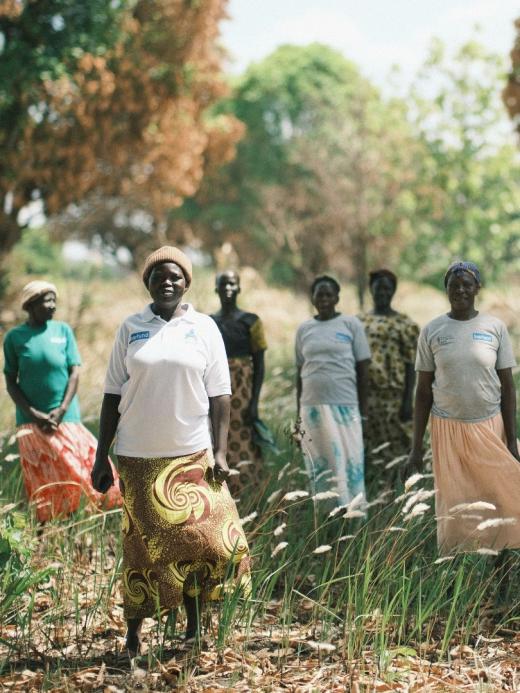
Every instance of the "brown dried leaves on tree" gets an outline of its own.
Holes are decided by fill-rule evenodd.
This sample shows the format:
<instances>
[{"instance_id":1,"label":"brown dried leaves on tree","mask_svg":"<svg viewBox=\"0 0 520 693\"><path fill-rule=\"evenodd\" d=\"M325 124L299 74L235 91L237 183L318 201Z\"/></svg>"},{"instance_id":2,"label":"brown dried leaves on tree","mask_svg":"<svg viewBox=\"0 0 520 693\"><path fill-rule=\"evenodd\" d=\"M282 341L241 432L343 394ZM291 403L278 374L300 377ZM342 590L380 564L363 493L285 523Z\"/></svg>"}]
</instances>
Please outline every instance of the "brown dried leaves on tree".
<instances>
[{"instance_id":1,"label":"brown dried leaves on tree","mask_svg":"<svg viewBox=\"0 0 520 693\"><path fill-rule=\"evenodd\" d=\"M512 68L508 77L508 81L502 95L506 107L511 118L516 121L519 134L520 132L520 17L515 22L517 33L514 46L511 51Z\"/></svg>"},{"instance_id":2,"label":"brown dried leaves on tree","mask_svg":"<svg viewBox=\"0 0 520 693\"><path fill-rule=\"evenodd\" d=\"M156 219L163 219L168 209L179 205L184 197L196 193L207 166L216 166L233 156L235 144L242 134L242 125L230 115L213 121L207 117L207 110L226 90L220 71L222 52L218 45L219 23L225 15L226 0L201 0L197 3L178 0L140 0L125 20L121 40L106 55L83 54L72 76L42 82L40 100L52 117L29 118L13 146L4 145L1 152L8 175L0 176L0 197L12 196L11 224L17 212L28 202L33 191L40 191L48 214L60 212L71 202L80 203L91 195L131 199L134 205L144 209ZM18 2L3 2L0 9L15 12ZM19 234L15 228L8 245L0 244L5 250Z\"/></svg>"}]
</instances>

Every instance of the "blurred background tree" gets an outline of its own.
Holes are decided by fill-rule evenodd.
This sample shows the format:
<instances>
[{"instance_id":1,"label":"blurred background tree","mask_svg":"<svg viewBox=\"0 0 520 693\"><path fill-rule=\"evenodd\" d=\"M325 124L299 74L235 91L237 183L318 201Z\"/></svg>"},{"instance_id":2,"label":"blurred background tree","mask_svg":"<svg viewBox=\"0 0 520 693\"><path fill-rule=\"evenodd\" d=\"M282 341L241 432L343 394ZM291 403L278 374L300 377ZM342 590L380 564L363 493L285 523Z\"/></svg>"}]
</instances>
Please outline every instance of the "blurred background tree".
<instances>
[{"instance_id":1,"label":"blurred background tree","mask_svg":"<svg viewBox=\"0 0 520 693\"><path fill-rule=\"evenodd\" d=\"M72 0L0 3L0 30L4 42L0 80L0 199L3 211L0 253L5 253L20 236L20 210L38 199L45 214L67 213L57 226L63 234L86 238L99 234L108 245L127 245L137 259L149 247L165 240L168 234L165 212L196 192L206 169L230 158L243 128L233 116L209 117L208 107L227 92L220 70L222 52L218 44L219 23L224 13L226 0L139 0L131 3L100 0L82 4ZM135 233L129 233L134 219L147 222L136 224Z\"/></svg>"},{"instance_id":2,"label":"blurred background tree","mask_svg":"<svg viewBox=\"0 0 520 693\"><path fill-rule=\"evenodd\" d=\"M283 46L263 61L250 67L234 86L232 97L219 106L220 112L231 113L246 124L246 134L238 146L236 159L205 180L194 199L188 198L173 216L177 229L188 223L205 242L205 247L215 250L222 242L232 242L241 262L250 263L252 257L266 265L275 280L302 285L317 272L328 266L343 278L354 276L361 297L364 292L368 262L386 254L384 238L391 232L393 252L397 253L396 237L399 224L400 197L410 176L409 162L414 145L403 104L396 101L386 102L352 62L327 46L314 44L307 46Z\"/></svg>"},{"instance_id":3,"label":"blurred background tree","mask_svg":"<svg viewBox=\"0 0 520 693\"><path fill-rule=\"evenodd\" d=\"M516 33L515 42L510 54L511 62L511 69L508 75L506 86L503 92L503 100L510 115L516 124L517 131L520 135L520 17L515 21Z\"/></svg>"},{"instance_id":4,"label":"blurred background tree","mask_svg":"<svg viewBox=\"0 0 520 693\"><path fill-rule=\"evenodd\" d=\"M51 239L79 239L115 254L123 247L135 266L151 247L170 241L201 249L217 263L223 247L231 250L223 261L252 265L276 282L302 288L314 274L327 270L354 284L362 304L369 268L387 264L407 277L437 284L445 265L456 257L469 256L484 263L487 280L517 271L520 253L519 204L519 157L498 91L506 78L505 65L472 40L450 57L438 41L410 90L381 93L344 55L324 45L283 46L233 80L223 77L219 25L225 14L226 0L95 0L84 4L76 0L0 1L0 261L18 240L32 209L46 215ZM513 67L503 98L513 117L516 106L518 46L512 51Z\"/></svg>"},{"instance_id":5,"label":"blurred background tree","mask_svg":"<svg viewBox=\"0 0 520 693\"><path fill-rule=\"evenodd\" d=\"M499 85L504 81L505 67L498 57L485 51L475 40L467 43L453 56L448 56L438 40L408 93L401 99L384 97L340 53L321 45L281 47L265 60L250 67L234 85L232 97L218 105L219 112L231 113L244 122L247 129L233 161L206 178L195 196L186 200L173 216L174 228L190 227L208 250L215 252L222 243L232 243L240 262L264 266L276 281L303 285L320 270L331 269L342 279L354 281L362 303L369 266L389 264L406 276L437 284L442 271L453 258L470 256L486 265L488 279L495 279L507 260L510 273L519 269L509 258L519 255L519 159L499 97Z\"/></svg>"},{"instance_id":6,"label":"blurred background tree","mask_svg":"<svg viewBox=\"0 0 520 693\"><path fill-rule=\"evenodd\" d=\"M94 58L105 54L117 40L121 29L120 16L123 7L100 0L79 4L71 0L57 0L53 2L23 2L19 0L1 0L0 5L0 35L2 42L0 72L0 254L6 253L20 237L19 212L27 204L37 199L44 201L64 173L56 149L61 144L52 140L44 142L49 134L57 135L59 115L54 106L53 90L60 84L71 81L80 61L88 55ZM67 134L71 140L72 123ZM42 158L45 145L48 150Z\"/></svg>"},{"instance_id":7,"label":"blurred background tree","mask_svg":"<svg viewBox=\"0 0 520 693\"><path fill-rule=\"evenodd\" d=\"M518 272L520 251L520 218L518 214L520 203L520 164L518 152L506 120L500 97L500 87L505 77L505 66L499 56L489 53L474 40L464 45L453 57L447 56L442 43L437 41L432 44L431 54L413 84L408 100L410 117L422 145L420 158L415 161L417 185L413 191L413 205L408 218L413 240L407 246L401 258L401 269L407 274L438 285L446 266L455 258L471 257L476 263L481 263L487 280Z\"/></svg>"}]
</instances>

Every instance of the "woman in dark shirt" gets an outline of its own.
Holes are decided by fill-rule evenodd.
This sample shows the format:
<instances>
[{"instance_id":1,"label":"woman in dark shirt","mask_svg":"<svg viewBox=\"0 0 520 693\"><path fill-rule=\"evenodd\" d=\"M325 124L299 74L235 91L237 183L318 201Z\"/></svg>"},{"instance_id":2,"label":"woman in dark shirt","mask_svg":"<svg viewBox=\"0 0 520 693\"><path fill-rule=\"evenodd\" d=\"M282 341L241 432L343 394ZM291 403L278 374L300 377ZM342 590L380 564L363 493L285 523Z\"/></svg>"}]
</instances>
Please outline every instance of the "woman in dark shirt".
<instances>
[{"instance_id":1,"label":"woman in dark shirt","mask_svg":"<svg viewBox=\"0 0 520 693\"><path fill-rule=\"evenodd\" d=\"M237 299L240 292L240 278L236 271L226 271L216 276L216 291L221 303L221 309L211 316L216 323L224 340L231 376L232 395L227 460L230 468L240 472L240 476L233 476L227 481L234 493L239 493L247 486L258 481L261 464L261 453L253 438L253 423L258 417L258 406L260 393L264 378L264 353L267 347L262 323L258 315L241 310L237 305Z\"/></svg>"}]
</instances>

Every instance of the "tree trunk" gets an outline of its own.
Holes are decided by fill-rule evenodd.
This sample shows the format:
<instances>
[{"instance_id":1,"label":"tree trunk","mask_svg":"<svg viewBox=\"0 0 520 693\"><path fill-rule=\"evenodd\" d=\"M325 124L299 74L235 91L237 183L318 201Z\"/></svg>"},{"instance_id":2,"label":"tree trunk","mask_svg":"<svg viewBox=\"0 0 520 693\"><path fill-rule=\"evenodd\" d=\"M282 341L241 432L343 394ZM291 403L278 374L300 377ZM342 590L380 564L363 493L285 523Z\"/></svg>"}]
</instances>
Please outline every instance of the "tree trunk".
<instances>
[{"instance_id":1,"label":"tree trunk","mask_svg":"<svg viewBox=\"0 0 520 693\"><path fill-rule=\"evenodd\" d=\"M0 264L4 262L6 257L16 242L20 239L22 230L16 221L15 217L4 212L0 210Z\"/></svg>"},{"instance_id":2,"label":"tree trunk","mask_svg":"<svg viewBox=\"0 0 520 693\"><path fill-rule=\"evenodd\" d=\"M355 269L355 281L357 292L359 307L362 312L364 309L364 300L367 287L368 277L368 250L366 241L363 234L360 235L357 240L356 264Z\"/></svg>"}]
</instances>

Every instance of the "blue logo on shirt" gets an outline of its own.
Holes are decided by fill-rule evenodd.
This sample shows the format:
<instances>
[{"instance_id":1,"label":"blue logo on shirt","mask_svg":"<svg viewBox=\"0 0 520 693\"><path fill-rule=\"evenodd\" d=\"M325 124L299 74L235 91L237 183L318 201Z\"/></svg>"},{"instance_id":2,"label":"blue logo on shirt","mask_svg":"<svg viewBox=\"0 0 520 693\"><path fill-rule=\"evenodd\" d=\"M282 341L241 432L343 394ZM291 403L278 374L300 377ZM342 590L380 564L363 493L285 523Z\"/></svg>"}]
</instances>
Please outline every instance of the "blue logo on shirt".
<instances>
[{"instance_id":1,"label":"blue logo on shirt","mask_svg":"<svg viewBox=\"0 0 520 693\"><path fill-rule=\"evenodd\" d=\"M192 329L185 333L185 341L187 341L192 342L197 341L197 336L194 329L192 327Z\"/></svg>"},{"instance_id":2,"label":"blue logo on shirt","mask_svg":"<svg viewBox=\"0 0 520 693\"><path fill-rule=\"evenodd\" d=\"M473 340L476 341L481 341L485 342L490 343L493 341L493 337L489 334L480 332L473 332Z\"/></svg>"},{"instance_id":3,"label":"blue logo on shirt","mask_svg":"<svg viewBox=\"0 0 520 693\"><path fill-rule=\"evenodd\" d=\"M130 336L129 344L131 344L136 341L146 339L148 339L150 335L150 331L143 331L139 332L133 333Z\"/></svg>"},{"instance_id":4,"label":"blue logo on shirt","mask_svg":"<svg viewBox=\"0 0 520 693\"><path fill-rule=\"evenodd\" d=\"M345 343L352 341L352 338L347 334L339 332L336 332L335 335L336 340Z\"/></svg>"}]
</instances>

